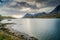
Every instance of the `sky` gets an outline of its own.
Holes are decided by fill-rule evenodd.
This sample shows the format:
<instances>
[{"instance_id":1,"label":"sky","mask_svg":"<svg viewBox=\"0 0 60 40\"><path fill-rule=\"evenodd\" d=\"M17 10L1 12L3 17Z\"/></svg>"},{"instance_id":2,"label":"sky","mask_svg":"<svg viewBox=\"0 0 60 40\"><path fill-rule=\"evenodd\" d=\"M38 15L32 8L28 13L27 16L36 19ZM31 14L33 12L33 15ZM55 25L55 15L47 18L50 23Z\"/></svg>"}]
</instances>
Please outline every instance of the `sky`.
<instances>
[{"instance_id":1,"label":"sky","mask_svg":"<svg viewBox=\"0 0 60 40\"><path fill-rule=\"evenodd\" d=\"M21 16L19 15L25 15L27 13L31 13L32 14L42 12L47 12L47 13L52 11L56 6L60 4L60 0L0 0L0 14L5 15L15 15L13 16L17 15Z\"/></svg>"}]
</instances>

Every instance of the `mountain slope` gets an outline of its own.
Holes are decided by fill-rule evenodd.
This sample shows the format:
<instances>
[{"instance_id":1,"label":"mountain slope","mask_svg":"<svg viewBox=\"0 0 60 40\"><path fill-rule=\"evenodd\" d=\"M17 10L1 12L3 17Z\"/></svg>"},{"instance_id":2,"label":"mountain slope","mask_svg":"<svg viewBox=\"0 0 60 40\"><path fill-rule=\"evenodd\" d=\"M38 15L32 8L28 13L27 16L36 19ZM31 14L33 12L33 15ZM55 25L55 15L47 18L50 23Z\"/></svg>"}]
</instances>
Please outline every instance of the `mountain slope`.
<instances>
[{"instance_id":1,"label":"mountain slope","mask_svg":"<svg viewBox=\"0 0 60 40\"><path fill-rule=\"evenodd\" d=\"M60 5L58 5L53 11L48 14L52 16L53 16L57 18L60 18Z\"/></svg>"},{"instance_id":2,"label":"mountain slope","mask_svg":"<svg viewBox=\"0 0 60 40\"><path fill-rule=\"evenodd\" d=\"M59 5L50 13L60 13L60 5Z\"/></svg>"},{"instance_id":3,"label":"mountain slope","mask_svg":"<svg viewBox=\"0 0 60 40\"><path fill-rule=\"evenodd\" d=\"M49 13L48 14L44 12L40 13L36 13L36 14L30 16L28 15L26 16L25 14L25 18L60 18L60 5L58 5L54 10Z\"/></svg>"},{"instance_id":4,"label":"mountain slope","mask_svg":"<svg viewBox=\"0 0 60 40\"><path fill-rule=\"evenodd\" d=\"M34 15L28 13L26 14L25 14L23 18L32 18L33 16Z\"/></svg>"}]
</instances>

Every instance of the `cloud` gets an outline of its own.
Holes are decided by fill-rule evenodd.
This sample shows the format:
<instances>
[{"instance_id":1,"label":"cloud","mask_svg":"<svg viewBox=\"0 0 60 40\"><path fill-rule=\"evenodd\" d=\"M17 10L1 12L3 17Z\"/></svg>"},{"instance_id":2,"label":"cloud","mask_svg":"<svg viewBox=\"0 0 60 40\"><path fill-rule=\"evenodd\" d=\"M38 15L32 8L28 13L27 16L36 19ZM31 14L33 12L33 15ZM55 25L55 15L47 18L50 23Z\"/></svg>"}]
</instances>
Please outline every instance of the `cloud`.
<instances>
[{"instance_id":1,"label":"cloud","mask_svg":"<svg viewBox=\"0 0 60 40\"><path fill-rule=\"evenodd\" d=\"M52 6L56 6L60 4L60 0L15 0L9 5L9 7L13 7L13 8L20 8L21 9L22 7L27 7L27 8L37 9L38 8L39 9L39 8L52 7ZM8 6L8 5L7 6Z\"/></svg>"},{"instance_id":2,"label":"cloud","mask_svg":"<svg viewBox=\"0 0 60 40\"><path fill-rule=\"evenodd\" d=\"M36 8L37 8L37 6L41 7L39 6L43 7L44 4L44 7L51 6L55 6L60 4L60 0L7 0L1 4L0 5L5 4L3 5L10 3L9 5L12 7L20 7L21 4L22 6L22 4L27 7ZM22 3L25 2L25 4ZM12 2L12 3L11 4L11 2ZM41 6L41 4L42 4L42 5Z\"/></svg>"},{"instance_id":3,"label":"cloud","mask_svg":"<svg viewBox=\"0 0 60 40\"><path fill-rule=\"evenodd\" d=\"M14 8L20 8L20 9L24 7L27 8L38 9L37 5L33 4L35 5L31 4L30 4L26 2L16 2L11 4L14 4L9 6L9 7ZM7 6L8 6L8 5L7 4Z\"/></svg>"},{"instance_id":4,"label":"cloud","mask_svg":"<svg viewBox=\"0 0 60 40\"><path fill-rule=\"evenodd\" d=\"M0 0L0 7L2 7L9 4L10 3L14 1L12 0Z\"/></svg>"},{"instance_id":5,"label":"cloud","mask_svg":"<svg viewBox=\"0 0 60 40\"><path fill-rule=\"evenodd\" d=\"M44 4L48 6L55 6L60 4L60 0L33 0L36 2Z\"/></svg>"},{"instance_id":6,"label":"cloud","mask_svg":"<svg viewBox=\"0 0 60 40\"><path fill-rule=\"evenodd\" d=\"M10 0L8 5L8 1L5 5L4 3L4 7L3 5L0 10L0 14L7 15L24 15L26 13L33 13L44 12L48 12L52 10L53 9L55 8L53 7L59 4L60 4L60 1L58 0L14 0L10 2ZM2 4L1 3L1 5L2 5ZM3 7L3 8L2 9L2 7Z\"/></svg>"}]
</instances>

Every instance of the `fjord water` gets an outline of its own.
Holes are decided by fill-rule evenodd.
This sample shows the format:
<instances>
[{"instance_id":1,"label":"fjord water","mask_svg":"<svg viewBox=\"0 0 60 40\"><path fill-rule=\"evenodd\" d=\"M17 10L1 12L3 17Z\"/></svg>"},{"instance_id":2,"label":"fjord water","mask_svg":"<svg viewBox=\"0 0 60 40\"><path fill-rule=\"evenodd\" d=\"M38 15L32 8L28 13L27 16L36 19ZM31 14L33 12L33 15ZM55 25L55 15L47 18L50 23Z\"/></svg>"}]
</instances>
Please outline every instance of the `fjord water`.
<instances>
[{"instance_id":1,"label":"fjord water","mask_svg":"<svg viewBox=\"0 0 60 40\"><path fill-rule=\"evenodd\" d=\"M59 36L60 38L60 19L10 19L12 20L8 22L10 22L17 23L14 25L9 25L12 27L9 27L10 29L13 28L13 29L18 31L21 32L28 34L31 36L35 36L36 37L40 40L60 40ZM4 20L2 21L5 22L3 21L7 22L9 21Z\"/></svg>"}]
</instances>

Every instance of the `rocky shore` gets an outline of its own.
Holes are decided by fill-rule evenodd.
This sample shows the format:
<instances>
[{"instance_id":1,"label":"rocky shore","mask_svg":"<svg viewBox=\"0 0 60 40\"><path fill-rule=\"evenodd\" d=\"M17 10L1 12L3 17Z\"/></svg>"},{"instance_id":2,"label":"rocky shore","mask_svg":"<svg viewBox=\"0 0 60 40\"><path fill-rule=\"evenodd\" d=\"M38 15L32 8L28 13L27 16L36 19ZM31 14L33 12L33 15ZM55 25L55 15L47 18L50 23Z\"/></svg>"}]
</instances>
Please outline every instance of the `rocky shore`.
<instances>
[{"instance_id":1,"label":"rocky shore","mask_svg":"<svg viewBox=\"0 0 60 40\"><path fill-rule=\"evenodd\" d=\"M38 39L27 34L23 33L17 31L12 29L14 31L9 30L8 28L4 28L0 26L0 30L3 31L3 32L8 34L9 35L15 36L16 37L20 39L18 40L22 39L23 40L38 40Z\"/></svg>"}]
</instances>

